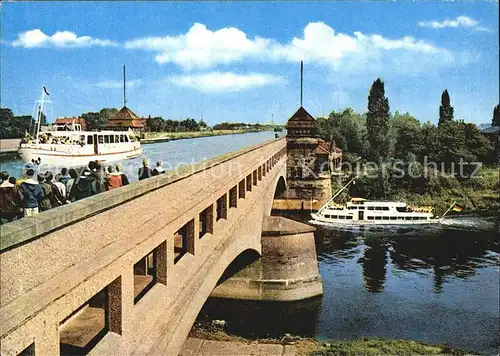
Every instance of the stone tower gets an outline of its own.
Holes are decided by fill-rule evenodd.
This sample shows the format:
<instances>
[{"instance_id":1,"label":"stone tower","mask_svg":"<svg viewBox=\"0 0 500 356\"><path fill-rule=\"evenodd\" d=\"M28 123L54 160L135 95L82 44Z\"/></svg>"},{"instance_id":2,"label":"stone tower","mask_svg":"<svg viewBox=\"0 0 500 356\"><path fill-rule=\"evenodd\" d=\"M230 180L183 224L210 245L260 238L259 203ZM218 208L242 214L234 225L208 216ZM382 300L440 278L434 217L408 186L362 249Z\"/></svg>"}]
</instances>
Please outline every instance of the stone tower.
<instances>
[{"instance_id":1,"label":"stone tower","mask_svg":"<svg viewBox=\"0 0 500 356\"><path fill-rule=\"evenodd\" d=\"M313 201L313 207L319 207L331 197L331 177L329 168L330 148L326 142L318 137L318 133L314 118L301 106L289 119L286 126L287 132L287 182L288 188L286 194L286 199L297 199L303 201L302 207L307 206Z\"/></svg>"}]
</instances>

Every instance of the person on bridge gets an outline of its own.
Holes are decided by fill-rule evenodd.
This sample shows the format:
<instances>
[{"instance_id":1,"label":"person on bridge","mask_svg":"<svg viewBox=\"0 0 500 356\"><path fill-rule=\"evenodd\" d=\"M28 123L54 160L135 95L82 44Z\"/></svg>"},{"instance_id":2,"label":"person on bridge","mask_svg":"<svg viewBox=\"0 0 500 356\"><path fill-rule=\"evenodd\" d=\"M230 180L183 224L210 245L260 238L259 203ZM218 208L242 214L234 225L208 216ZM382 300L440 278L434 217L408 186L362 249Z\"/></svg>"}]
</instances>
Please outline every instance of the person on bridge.
<instances>
[{"instance_id":1,"label":"person on bridge","mask_svg":"<svg viewBox=\"0 0 500 356\"><path fill-rule=\"evenodd\" d=\"M68 200L72 201L74 200L78 200L86 198L96 194L95 187L94 183L95 183L94 179L91 175L90 169L84 168L80 177L74 183Z\"/></svg>"},{"instance_id":2,"label":"person on bridge","mask_svg":"<svg viewBox=\"0 0 500 356\"><path fill-rule=\"evenodd\" d=\"M49 210L52 208L53 194L52 188L46 181L46 175L42 173L37 174L37 179L42 191L43 195L41 199L40 198L38 202L39 210L40 212Z\"/></svg>"},{"instance_id":3,"label":"person on bridge","mask_svg":"<svg viewBox=\"0 0 500 356\"><path fill-rule=\"evenodd\" d=\"M160 174L164 174L165 172L164 168L162 166L162 161L160 160L156 162L156 168L152 171L152 175L155 176L159 175Z\"/></svg>"},{"instance_id":4,"label":"person on bridge","mask_svg":"<svg viewBox=\"0 0 500 356\"><path fill-rule=\"evenodd\" d=\"M6 171L0 172L0 179L2 179L2 183L0 185L0 225L5 223L10 222L18 218L22 212L21 207L21 201L18 189L15 185L10 182L9 175Z\"/></svg>"},{"instance_id":5,"label":"person on bridge","mask_svg":"<svg viewBox=\"0 0 500 356\"><path fill-rule=\"evenodd\" d=\"M151 168L149 167L149 163L147 159L145 158L142 163L143 163L143 165L140 169L139 167L138 175L138 179L141 180L148 178L149 178L153 175L152 172Z\"/></svg>"},{"instance_id":6,"label":"person on bridge","mask_svg":"<svg viewBox=\"0 0 500 356\"><path fill-rule=\"evenodd\" d=\"M37 181L33 179L35 173L34 169L30 168L26 171L26 179L21 183L19 187L19 191L22 202L22 207L24 212L24 216L32 216L39 213L39 203L37 203L43 199L43 192L41 187Z\"/></svg>"},{"instance_id":7,"label":"person on bridge","mask_svg":"<svg viewBox=\"0 0 500 356\"><path fill-rule=\"evenodd\" d=\"M128 185L129 183L129 181L127 175L123 172L123 168L121 164L117 164L119 165L116 165L116 173L117 171L120 175L122 179L122 186Z\"/></svg>"},{"instance_id":8,"label":"person on bridge","mask_svg":"<svg viewBox=\"0 0 500 356\"><path fill-rule=\"evenodd\" d=\"M50 198L51 208L54 208L61 205L65 204L66 200L65 198L65 194L63 195L60 190L59 186L54 183L53 180L54 177L52 172L48 171L45 175L45 181L50 187L52 193ZM63 187L64 189L65 187L61 182L60 184L64 186Z\"/></svg>"},{"instance_id":9,"label":"person on bridge","mask_svg":"<svg viewBox=\"0 0 500 356\"><path fill-rule=\"evenodd\" d=\"M60 182L64 184L65 186L67 183L67 181L72 177L69 174L68 168L65 168L65 167L61 169L61 174L60 172L61 177ZM57 173L56 176L57 178Z\"/></svg>"},{"instance_id":10,"label":"person on bridge","mask_svg":"<svg viewBox=\"0 0 500 356\"><path fill-rule=\"evenodd\" d=\"M95 184L96 193L104 192L107 188L106 179L106 171L104 166L99 163L98 161L94 161L96 162L93 162L92 174L91 174L94 180ZM89 169L91 166L92 162L89 163Z\"/></svg>"},{"instance_id":11,"label":"person on bridge","mask_svg":"<svg viewBox=\"0 0 500 356\"><path fill-rule=\"evenodd\" d=\"M66 186L64 182L63 181L63 176L59 173L57 173L54 178L53 183L59 190L59 191L64 199L65 202L66 200Z\"/></svg>"},{"instance_id":12,"label":"person on bridge","mask_svg":"<svg viewBox=\"0 0 500 356\"><path fill-rule=\"evenodd\" d=\"M75 169L71 168L70 168L68 172L70 177L66 182L66 199L70 201L69 198L72 188L75 183L76 179L77 179L78 175Z\"/></svg>"},{"instance_id":13,"label":"person on bridge","mask_svg":"<svg viewBox=\"0 0 500 356\"><path fill-rule=\"evenodd\" d=\"M107 182L107 187L106 185L107 190L111 190L122 186L122 179L120 173L116 172L115 166L111 165L108 168L108 172L107 179L106 184Z\"/></svg>"}]
</instances>

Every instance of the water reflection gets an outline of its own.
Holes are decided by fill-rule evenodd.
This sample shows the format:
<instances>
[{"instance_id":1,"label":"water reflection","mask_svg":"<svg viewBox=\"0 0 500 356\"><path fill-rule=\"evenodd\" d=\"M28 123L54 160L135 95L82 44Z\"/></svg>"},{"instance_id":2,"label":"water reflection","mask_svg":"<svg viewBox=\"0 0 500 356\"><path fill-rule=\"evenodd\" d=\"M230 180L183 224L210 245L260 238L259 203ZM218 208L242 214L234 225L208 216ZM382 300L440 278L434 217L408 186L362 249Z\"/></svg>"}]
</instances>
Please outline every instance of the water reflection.
<instances>
[{"instance_id":1,"label":"water reflection","mask_svg":"<svg viewBox=\"0 0 500 356\"><path fill-rule=\"evenodd\" d=\"M358 259L358 262L362 264L364 281L366 289L371 292L379 292L383 291L386 277L386 268L387 262L386 251L386 247L382 240L374 237L364 239L365 248L363 256Z\"/></svg>"},{"instance_id":2,"label":"water reflection","mask_svg":"<svg viewBox=\"0 0 500 356\"><path fill-rule=\"evenodd\" d=\"M376 337L419 340L434 343L448 344L452 347L492 354L498 345L498 309L499 297L498 274L499 244L494 223L495 218L475 217L450 219L447 226L335 229L317 225L315 236L324 293L323 297L302 303L281 303L226 301L210 299L197 320L223 319L228 321L226 331L251 338L271 336L278 337L286 333L329 339L349 339L365 337ZM284 214L286 217L307 223L309 219L309 213L301 214Z\"/></svg>"},{"instance_id":3,"label":"water reflection","mask_svg":"<svg viewBox=\"0 0 500 356\"><path fill-rule=\"evenodd\" d=\"M434 292L441 293L443 285L450 277L465 279L476 275L479 268L498 265L499 241L492 224L491 219L478 217L471 220L476 228L470 228L451 226L394 227L390 230L378 228L356 228L348 230L338 230L329 228L325 226L317 226L316 241L323 241L317 246L319 254L318 258L321 263L332 264L338 264L347 259L358 257L358 262L362 267L364 283L367 290L371 292L378 292L383 291L388 265L392 265L392 269L415 273L421 275L432 274L434 286ZM292 216L306 222L309 216L303 215ZM458 218L457 225L463 225L464 221ZM477 226L483 227L478 230Z\"/></svg>"},{"instance_id":4,"label":"water reflection","mask_svg":"<svg viewBox=\"0 0 500 356\"><path fill-rule=\"evenodd\" d=\"M416 272L424 270L432 270L434 287L434 292L441 293L443 285L449 277L468 278L476 275L478 269L487 266L495 266L498 261L498 247L499 243L494 231L474 231L443 228L439 235L422 235L418 237L394 238L390 240L391 249L390 254L394 267L403 270Z\"/></svg>"}]
</instances>

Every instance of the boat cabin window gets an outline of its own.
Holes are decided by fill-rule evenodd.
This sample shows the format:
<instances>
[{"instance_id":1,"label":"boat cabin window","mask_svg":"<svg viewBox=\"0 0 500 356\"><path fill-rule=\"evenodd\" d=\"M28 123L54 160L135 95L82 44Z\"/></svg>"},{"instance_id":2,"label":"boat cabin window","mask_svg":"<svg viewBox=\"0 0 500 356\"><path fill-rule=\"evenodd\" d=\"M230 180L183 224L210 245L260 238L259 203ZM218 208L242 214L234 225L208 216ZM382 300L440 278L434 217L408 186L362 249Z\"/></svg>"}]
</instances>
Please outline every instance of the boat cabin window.
<instances>
[{"instance_id":1,"label":"boat cabin window","mask_svg":"<svg viewBox=\"0 0 500 356\"><path fill-rule=\"evenodd\" d=\"M387 216L383 216L383 220L389 220L389 217Z\"/></svg>"},{"instance_id":2,"label":"boat cabin window","mask_svg":"<svg viewBox=\"0 0 500 356\"><path fill-rule=\"evenodd\" d=\"M331 215L326 215L325 213L325 218L331 218Z\"/></svg>"},{"instance_id":3,"label":"boat cabin window","mask_svg":"<svg viewBox=\"0 0 500 356\"><path fill-rule=\"evenodd\" d=\"M348 209L351 210L356 210L357 208L357 206L349 206Z\"/></svg>"},{"instance_id":4,"label":"boat cabin window","mask_svg":"<svg viewBox=\"0 0 500 356\"><path fill-rule=\"evenodd\" d=\"M341 215L337 218L341 219L345 219L345 216Z\"/></svg>"},{"instance_id":5,"label":"boat cabin window","mask_svg":"<svg viewBox=\"0 0 500 356\"><path fill-rule=\"evenodd\" d=\"M93 137L94 136L91 135L87 136L87 144L93 144Z\"/></svg>"},{"instance_id":6,"label":"boat cabin window","mask_svg":"<svg viewBox=\"0 0 500 356\"><path fill-rule=\"evenodd\" d=\"M375 220L380 220L383 218L380 216L375 216Z\"/></svg>"},{"instance_id":7,"label":"boat cabin window","mask_svg":"<svg viewBox=\"0 0 500 356\"><path fill-rule=\"evenodd\" d=\"M109 135L110 143L114 143L114 135L110 135L110 137Z\"/></svg>"},{"instance_id":8,"label":"boat cabin window","mask_svg":"<svg viewBox=\"0 0 500 356\"><path fill-rule=\"evenodd\" d=\"M110 135L104 135L104 142L105 144L109 144L110 143L109 136Z\"/></svg>"},{"instance_id":9,"label":"boat cabin window","mask_svg":"<svg viewBox=\"0 0 500 356\"><path fill-rule=\"evenodd\" d=\"M392 216L391 215L390 220L397 220L397 217L396 216Z\"/></svg>"},{"instance_id":10,"label":"boat cabin window","mask_svg":"<svg viewBox=\"0 0 500 356\"><path fill-rule=\"evenodd\" d=\"M120 141L120 135L115 135L114 141L115 139L115 143L119 143Z\"/></svg>"},{"instance_id":11,"label":"boat cabin window","mask_svg":"<svg viewBox=\"0 0 500 356\"><path fill-rule=\"evenodd\" d=\"M374 216L368 216L367 219L370 220L374 220Z\"/></svg>"},{"instance_id":12,"label":"boat cabin window","mask_svg":"<svg viewBox=\"0 0 500 356\"><path fill-rule=\"evenodd\" d=\"M98 135L98 142L99 144L103 144L104 143L104 139L103 135Z\"/></svg>"},{"instance_id":13,"label":"boat cabin window","mask_svg":"<svg viewBox=\"0 0 500 356\"><path fill-rule=\"evenodd\" d=\"M369 206L368 208L367 206L367 210L374 210L374 207L373 206Z\"/></svg>"},{"instance_id":14,"label":"boat cabin window","mask_svg":"<svg viewBox=\"0 0 500 356\"><path fill-rule=\"evenodd\" d=\"M351 216L346 216L346 219L353 219L353 217Z\"/></svg>"}]
</instances>

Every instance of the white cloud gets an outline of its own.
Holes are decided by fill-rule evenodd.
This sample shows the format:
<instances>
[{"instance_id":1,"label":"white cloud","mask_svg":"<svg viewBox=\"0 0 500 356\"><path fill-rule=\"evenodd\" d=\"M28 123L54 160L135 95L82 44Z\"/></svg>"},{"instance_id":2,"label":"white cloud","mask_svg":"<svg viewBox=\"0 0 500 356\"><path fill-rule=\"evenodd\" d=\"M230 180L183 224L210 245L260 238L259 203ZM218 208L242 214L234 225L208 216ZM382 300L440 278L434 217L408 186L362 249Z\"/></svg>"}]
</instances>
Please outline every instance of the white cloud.
<instances>
[{"instance_id":1,"label":"white cloud","mask_svg":"<svg viewBox=\"0 0 500 356\"><path fill-rule=\"evenodd\" d=\"M268 45L267 40L257 37L252 40L247 38L246 34L240 30L234 27L224 28L214 31L208 30L204 24L195 23L186 34L182 34L177 36L153 37L132 40L125 43L125 48L151 50L157 52L155 60L159 63L174 63L186 69L201 68L209 68L221 63L228 63L236 61L248 56L257 54L265 50Z\"/></svg>"},{"instance_id":2,"label":"white cloud","mask_svg":"<svg viewBox=\"0 0 500 356\"><path fill-rule=\"evenodd\" d=\"M207 73L189 75L173 76L169 78L170 82L178 86L192 88L204 92L233 92L240 91L272 84L279 84L287 82L283 77L267 74L259 73L239 74L228 72L213 72Z\"/></svg>"},{"instance_id":3,"label":"white cloud","mask_svg":"<svg viewBox=\"0 0 500 356\"><path fill-rule=\"evenodd\" d=\"M82 36L78 37L75 33L68 31L58 31L51 36L48 35L39 29L34 29L19 34L17 39L12 42L12 46L17 47L31 48L40 47L47 47L51 46L58 47L79 47L102 46L100 47L109 46L117 46L117 44L110 40L93 38L89 36Z\"/></svg>"},{"instance_id":4,"label":"white cloud","mask_svg":"<svg viewBox=\"0 0 500 356\"><path fill-rule=\"evenodd\" d=\"M467 28L473 28L479 31L487 31L487 29L479 26L479 22L469 17L465 16L459 16L452 20L447 19L442 21L422 21L417 24L422 27L427 27L435 29L450 28L460 28L458 27Z\"/></svg>"},{"instance_id":5,"label":"white cloud","mask_svg":"<svg viewBox=\"0 0 500 356\"><path fill-rule=\"evenodd\" d=\"M408 36L392 39L386 38L379 34L364 34L360 32L355 32L351 35L337 32L332 28L323 22L312 22L305 27L301 38L294 37L290 42L282 43L275 40L260 37L250 38L242 31L236 28L224 28L214 31L207 29L205 25L196 23L186 33L175 36L155 37L150 37L131 40L125 43L126 48L148 50L156 53L155 60L159 63L173 63L187 71L199 68L212 68L218 65L239 62L249 59L260 61L283 62L297 62L302 60L306 62L327 65L335 70L354 69L364 69L364 65L375 66L387 65L388 57L397 62L399 57L407 63L409 58L416 62L421 62L427 59L435 60L439 58L445 58L447 63L454 60L453 53L429 42Z\"/></svg>"},{"instance_id":6,"label":"white cloud","mask_svg":"<svg viewBox=\"0 0 500 356\"><path fill-rule=\"evenodd\" d=\"M123 88L123 81L115 80L106 80L108 81L103 81L96 83L95 82L95 86L100 88L107 89L119 89ZM143 84L142 80L140 79L135 79L133 80L127 80L126 82L127 88L131 88L139 86Z\"/></svg>"}]
</instances>

